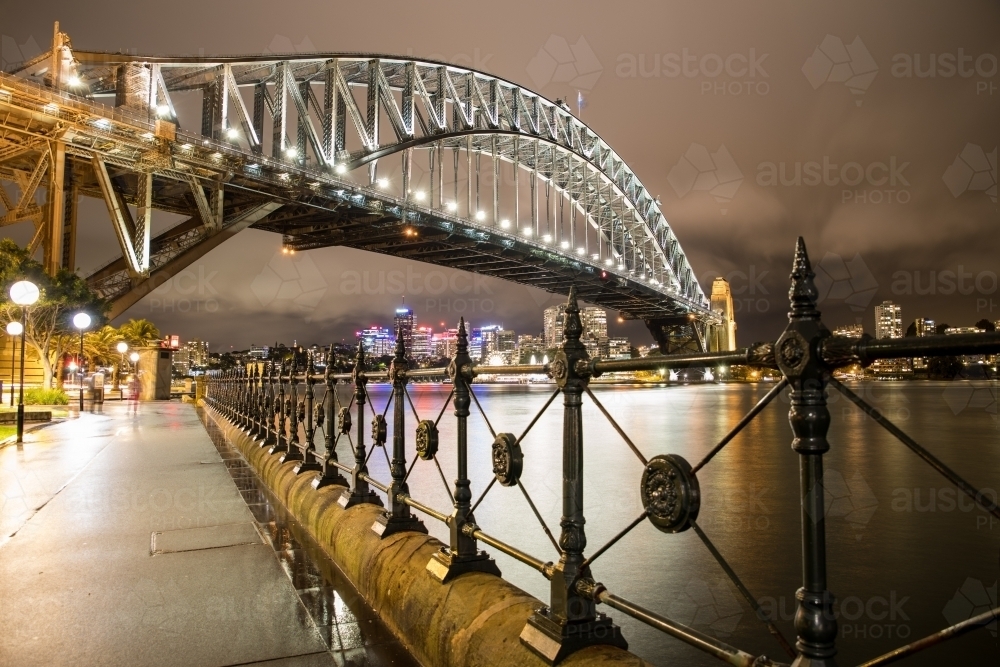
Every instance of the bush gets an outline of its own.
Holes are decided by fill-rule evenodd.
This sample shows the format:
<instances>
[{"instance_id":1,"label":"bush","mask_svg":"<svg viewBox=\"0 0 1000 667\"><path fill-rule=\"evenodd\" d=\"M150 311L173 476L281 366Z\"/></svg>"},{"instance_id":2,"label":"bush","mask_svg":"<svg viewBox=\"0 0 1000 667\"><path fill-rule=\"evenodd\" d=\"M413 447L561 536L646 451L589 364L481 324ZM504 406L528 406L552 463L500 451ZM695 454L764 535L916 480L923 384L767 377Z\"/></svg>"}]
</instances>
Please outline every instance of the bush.
<instances>
[{"instance_id":1,"label":"bush","mask_svg":"<svg viewBox=\"0 0 1000 667\"><path fill-rule=\"evenodd\" d=\"M24 391L24 403L28 405L68 405L69 401L68 395L62 390L56 389L29 388Z\"/></svg>"}]
</instances>

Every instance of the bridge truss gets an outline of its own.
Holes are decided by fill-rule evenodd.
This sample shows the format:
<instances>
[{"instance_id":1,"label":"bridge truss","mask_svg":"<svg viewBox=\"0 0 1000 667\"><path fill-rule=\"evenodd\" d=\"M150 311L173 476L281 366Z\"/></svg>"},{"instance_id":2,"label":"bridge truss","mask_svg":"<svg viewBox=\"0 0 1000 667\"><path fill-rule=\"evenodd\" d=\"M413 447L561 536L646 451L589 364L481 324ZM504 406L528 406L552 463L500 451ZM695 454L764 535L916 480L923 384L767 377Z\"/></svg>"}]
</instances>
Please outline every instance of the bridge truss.
<instances>
[{"instance_id":1,"label":"bridge truss","mask_svg":"<svg viewBox=\"0 0 1000 667\"><path fill-rule=\"evenodd\" d=\"M48 270L75 266L76 201L81 194L105 200L122 254L87 278L113 304L112 315L118 315L164 281L240 230L251 227L282 234L285 247L302 250L339 244L481 273L564 294L575 284L580 298L618 311L624 318L645 320L666 353L687 347L703 349L711 326L720 325L659 205L620 156L561 101L552 101L499 77L443 63L369 54L260 55L213 58L155 57L76 51L56 26L52 50L0 76L0 178L14 182L22 194L16 203L4 195L2 225L29 219L36 223L31 248L43 246ZM153 210L183 214L187 219L155 237L150 233ZM200 126L181 116L192 95L200 95ZM47 179L46 204L34 204L36 189Z\"/></svg>"}]
</instances>

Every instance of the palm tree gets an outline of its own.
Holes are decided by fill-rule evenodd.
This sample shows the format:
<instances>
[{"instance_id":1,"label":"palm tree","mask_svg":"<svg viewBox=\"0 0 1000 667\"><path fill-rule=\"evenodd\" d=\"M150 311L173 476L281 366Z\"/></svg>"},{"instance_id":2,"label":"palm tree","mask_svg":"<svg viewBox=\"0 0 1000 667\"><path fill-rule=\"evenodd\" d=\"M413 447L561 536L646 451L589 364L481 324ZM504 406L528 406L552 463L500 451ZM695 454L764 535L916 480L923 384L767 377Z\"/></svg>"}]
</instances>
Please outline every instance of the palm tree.
<instances>
[{"instance_id":1,"label":"palm tree","mask_svg":"<svg viewBox=\"0 0 1000 667\"><path fill-rule=\"evenodd\" d=\"M146 319L131 319L118 327L118 336L128 342L130 347L145 347L160 339L160 333L156 325Z\"/></svg>"}]
</instances>

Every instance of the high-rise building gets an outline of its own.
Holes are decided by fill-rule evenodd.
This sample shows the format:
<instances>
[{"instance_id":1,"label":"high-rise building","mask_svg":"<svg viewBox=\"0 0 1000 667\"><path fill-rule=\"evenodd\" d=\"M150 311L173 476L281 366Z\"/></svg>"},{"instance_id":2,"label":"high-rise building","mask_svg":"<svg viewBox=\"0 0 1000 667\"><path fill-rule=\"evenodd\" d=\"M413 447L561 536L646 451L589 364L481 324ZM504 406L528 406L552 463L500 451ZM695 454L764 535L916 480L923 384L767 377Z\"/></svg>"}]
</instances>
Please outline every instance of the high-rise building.
<instances>
[{"instance_id":1,"label":"high-rise building","mask_svg":"<svg viewBox=\"0 0 1000 667\"><path fill-rule=\"evenodd\" d=\"M432 342L433 333L431 327L418 327L414 329L412 337L412 347L408 350L411 357L418 358L425 358L430 356L434 353Z\"/></svg>"},{"instance_id":2,"label":"high-rise building","mask_svg":"<svg viewBox=\"0 0 1000 667\"><path fill-rule=\"evenodd\" d=\"M375 357L386 356L390 356L394 354L395 338L389 330L380 326L372 326L374 327L357 332L356 337L362 342L366 355Z\"/></svg>"},{"instance_id":3,"label":"high-rise building","mask_svg":"<svg viewBox=\"0 0 1000 667\"><path fill-rule=\"evenodd\" d=\"M247 356L251 359L260 360L268 358L270 350L269 346L263 346L251 344Z\"/></svg>"},{"instance_id":4,"label":"high-rise building","mask_svg":"<svg viewBox=\"0 0 1000 667\"><path fill-rule=\"evenodd\" d=\"M562 344L563 340L563 333L565 321L565 312L566 308L565 304L559 304L545 309L543 316L544 343L547 349L555 348Z\"/></svg>"},{"instance_id":5,"label":"high-rise building","mask_svg":"<svg viewBox=\"0 0 1000 667\"><path fill-rule=\"evenodd\" d=\"M474 360L479 361L483 359L483 340L481 328L474 327L469 330L469 351L470 357Z\"/></svg>"},{"instance_id":6,"label":"high-rise building","mask_svg":"<svg viewBox=\"0 0 1000 667\"><path fill-rule=\"evenodd\" d=\"M433 352L434 356L441 357L452 358L456 354L457 348L457 344L458 328L444 330L440 333L433 334L432 340Z\"/></svg>"},{"instance_id":7,"label":"high-rise building","mask_svg":"<svg viewBox=\"0 0 1000 667\"><path fill-rule=\"evenodd\" d=\"M935 322L933 319L925 318L917 318L914 322L917 337L922 337L936 334Z\"/></svg>"},{"instance_id":8,"label":"high-rise building","mask_svg":"<svg viewBox=\"0 0 1000 667\"><path fill-rule=\"evenodd\" d=\"M514 331L504 329L502 325L489 325L479 328L482 339L482 359L489 359L497 356L501 356L509 362L513 355L516 345L516 336Z\"/></svg>"},{"instance_id":9,"label":"high-rise building","mask_svg":"<svg viewBox=\"0 0 1000 667\"><path fill-rule=\"evenodd\" d=\"M413 356L413 335L416 325L416 320L413 311L409 308L404 306L396 309L394 318L393 329L393 334L402 336L407 356Z\"/></svg>"},{"instance_id":10,"label":"high-rise building","mask_svg":"<svg viewBox=\"0 0 1000 667\"><path fill-rule=\"evenodd\" d=\"M613 337L608 339L608 349L606 355L607 359L631 359L631 346L628 338Z\"/></svg>"},{"instance_id":11,"label":"high-rise building","mask_svg":"<svg viewBox=\"0 0 1000 667\"><path fill-rule=\"evenodd\" d=\"M877 339L890 338L901 338L903 334L901 315L901 307L890 301L884 301L883 303L875 307L875 330Z\"/></svg>"},{"instance_id":12,"label":"high-rise building","mask_svg":"<svg viewBox=\"0 0 1000 667\"><path fill-rule=\"evenodd\" d=\"M736 329L735 312L729 282L720 276L713 280L710 302L711 310L720 316L722 320L721 325L713 326L709 346L710 351L730 351L736 349Z\"/></svg>"},{"instance_id":13,"label":"high-rise building","mask_svg":"<svg viewBox=\"0 0 1000 667\"><path fill-rule=\"evenodd\" d=\"M526 364L535 363L540 363L546 351L546 347L544 339L544 335L529 335L519 335L517 342L517 355L518 363Z\"/></svg>"},{"instance_id":14,"label":"high-rise building","mask_svg":"<svg viewBox=\"0 0 1000 667\"><path fill-rule=\"evenodd\" d=\"M588 339L591 339L592 346L596 346L601 338L607 338L607 314L603 308L591 306L580 308L580 317L583 330L582 338L585 345L588 345ZM547 348L560 347L563 343L566 305L560 304L546 309L543 315L543 321L545 344Z\"/></svg>"}]
</instances>

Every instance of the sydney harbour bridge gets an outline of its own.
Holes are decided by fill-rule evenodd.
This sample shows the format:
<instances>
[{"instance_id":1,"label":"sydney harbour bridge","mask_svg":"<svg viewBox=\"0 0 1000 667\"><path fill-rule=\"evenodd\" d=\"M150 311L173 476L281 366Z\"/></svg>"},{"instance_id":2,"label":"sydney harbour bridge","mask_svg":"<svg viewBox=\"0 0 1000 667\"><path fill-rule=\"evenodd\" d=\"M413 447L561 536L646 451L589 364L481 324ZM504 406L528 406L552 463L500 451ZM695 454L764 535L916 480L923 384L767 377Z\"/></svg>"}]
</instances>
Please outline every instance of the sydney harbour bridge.
<instances>
[{"instance_id":1,"label":"sydney harbour bridge","mask_svg":"<svg viewBox=\"0 0 1000 667\"><path fill-rule=\"evenodd\" d=\"M712 308L658 203L622 158L564 104L490 74L443 63L384 55L331 53L218 57L155 57L75 50L57 24L51 50L0 74L0 179L15 183L20 193L16 201L3 192L1 225L33 221L32 251L42 246L47 271L76 267L77 207L81 195L104 200L122 255L86 276L91 286L112 303L113 318L213 248L247 227L281 234L285 248L297 250L339 245L476 272L563 294L574 284L580 298L645 322L664 352L715 348L716 329L729 325ZM180 221L153 237L152 221L157 212L171 213ZM181 118L181 101L196 108L200 96L200 125ZM44 204L35 203L43 182L47 192Z\"/></svg>"}]
</instances>

